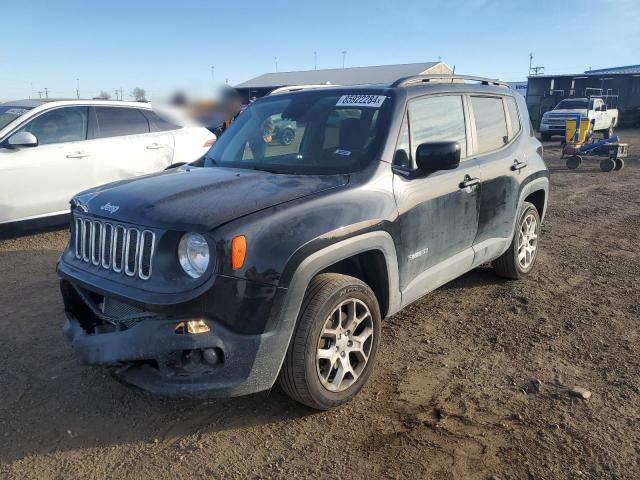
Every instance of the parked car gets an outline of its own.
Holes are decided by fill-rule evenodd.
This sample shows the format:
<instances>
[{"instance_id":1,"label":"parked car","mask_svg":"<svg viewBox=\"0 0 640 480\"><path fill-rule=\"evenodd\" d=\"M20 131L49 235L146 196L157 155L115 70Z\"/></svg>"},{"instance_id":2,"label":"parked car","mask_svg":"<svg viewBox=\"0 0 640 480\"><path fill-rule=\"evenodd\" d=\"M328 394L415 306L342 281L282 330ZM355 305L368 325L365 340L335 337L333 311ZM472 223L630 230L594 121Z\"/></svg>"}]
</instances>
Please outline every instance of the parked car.
<instances>
[{"instance_id":1,"label":"parked car","mask_svg":"<svg viewBox=\"0 0 640 480\"><path fill-rule=\"evenodd\" d=\"M0 231L8 229L11 224L19 223L22 227L36 223L59 223L63 214L66 222L71 197L79 191L102 184L159 171L175 163L194 161L205 154L215 140L215 136L207 130L185 119L166 116L143 103L92 100L56 101L27 100L0 104Z\"/></svg>"},{"instance_id":2,"label":"parked car","mask_svg":"<svg viewBox=\"0 0 640 480\"><path fill-rule=\"evenodd\" d=\"M614 128L618 125L619 115L618 109L608 108L603 98L597 97L591 97L589 98L573 98L565 99L559 102L554 109L543 114L540 129L541 138L544 142L550 140L553 135L560 135L565 136L565 124L566 120L574 120L578 114L583 118L587 117L590 121L588 136L595 132L602 132L605 138L610 138L613 134Z\"/></svg>"},{"instance_id":3,"label":"parked car","mask_svg":"<svg viewBox=\"0 0 640 480\"><path fill-rule=\"evenodd\" d=\"M83 363L109 366L122 381L161 395L233 396L269 389L277 381L293 399L316 409L329 409L349 401L367 382L380 349L381 322L434 289L480 265L492 262L498 275L516 280L530 274L538 257L540 228L546 209L550 178L542 156L542 147L531 128L524 99L505 84L492 80L446 76L447 82L431 82L435 77L418 76L398 80L390 86L335 87L270 95L251 104L200 162L136 180L132 179L84 191L74 198L70 241L57 266L66 315L64 334ZM295 121L301 140L284 146L274 143L263 127L278 118Z\"/></svg>"}]
</instances>

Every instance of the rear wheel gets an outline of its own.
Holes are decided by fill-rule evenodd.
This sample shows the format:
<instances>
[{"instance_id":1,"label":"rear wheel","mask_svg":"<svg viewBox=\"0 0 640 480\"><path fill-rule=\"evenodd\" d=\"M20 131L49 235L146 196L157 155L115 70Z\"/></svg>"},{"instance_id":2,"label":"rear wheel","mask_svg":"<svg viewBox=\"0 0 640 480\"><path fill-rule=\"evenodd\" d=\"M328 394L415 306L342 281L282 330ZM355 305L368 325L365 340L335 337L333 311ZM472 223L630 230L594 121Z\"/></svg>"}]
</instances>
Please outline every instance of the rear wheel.
<instances>
[{"instance_id":1,"label":"rear wheel","mask_svg":"<svg viewBox=\"0 0 640 480\"><path fill-rule=\"evenodd\" d=\"M614 128L615 118L611 123L608 129L603 131L604 138L607 139L611 138L613 136L614 132Z\"/></svg>"},{"instance_id":2,"label":"rear wheel","mask_svg":"<svg viewBox=\"0 0 640 480\"><path fill-rule=\"evenodd\" d=\"M295 137L295 133L292 129L288 128L287 128L282 132L281 141L283 145L290 145L293 141Z\"/></svg>"},{"instance_id":3,"label":"rear wheel","mask_svg":"<svg viewBox=\"0 0 640 480\"><path fill-rule=\"evenodd\" d=\"M602 172L610 172L614 170L616 166L616 162L612 159L610 158L606 158L600 161L600 168Z\"/></svg>"},{"instance_id":4,"label":"rear wheel","mask_svg":"<svg viewBox=\"0 0 640 480\"><path fill-rule=\"evenodd\" d=\"M373 364L380 340L381 318L377 300L372 290L363 282L356 278L338 274L320 274L311 281L304 298L297 326L279 376L279 384L290 397L299 402L316 409L325 410L339 406L351 400L365 385L372 372Z\"/></svg>"},{"instance_id":5,"label":"rear wheel","mask_svg":"<svg viewBox=\"0 0 640 480\"><path fill-rule=\"evenodd\" d=\"M580 166L582 162L582 158L579 156L575 155L570 157L566 160L566 165L568 169L576 169Z\"/></svg>"},{"instance_id":6,"label":"rear wheel","mask_svg":"<svg viewBox=\"0 0 640 480\"><path fill-rule=\"evenodd\" d=\"M535 206L528 202L524 202L518 221L510 247L504 254L492 263L497 274L503 277L511 279L519 279L529 274L534 267L538 251L538 243L540 232L540 216Z\"/></svg>"},{"instance_id":7,"label":"rear wheel","mask_svg":"<svg viewBox=\"0 0 640 480\"><path fill-rule=\"evenodd\" d=\"M623 159L619 158L614 160L615 162L615 166L614 170L617 171L618 171L623 169L625 164Z\"/></svg>"}]
</instances>

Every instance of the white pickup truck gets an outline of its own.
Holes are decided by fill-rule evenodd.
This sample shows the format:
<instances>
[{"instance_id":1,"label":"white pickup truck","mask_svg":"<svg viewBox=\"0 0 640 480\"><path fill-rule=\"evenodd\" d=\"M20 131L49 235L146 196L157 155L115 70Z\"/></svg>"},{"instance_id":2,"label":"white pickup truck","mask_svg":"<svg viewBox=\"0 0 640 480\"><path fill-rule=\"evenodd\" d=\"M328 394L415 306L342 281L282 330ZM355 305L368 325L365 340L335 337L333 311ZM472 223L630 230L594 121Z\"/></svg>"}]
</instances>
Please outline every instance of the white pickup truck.
<instances>
[{"instance_id":1,"label":"white pickup truck","mask_svg":"<svg viewBox=\"0 0 640 480\"><path fill-rule=\"evenodd\" d=\"M574 119L578 113L582 118L587 117L590 121L589 134L598 131L602 132L605 138L609 138L613 134L613 130L617 125L619 117L618 109L608 108L603 98L595 97L589 98L575 98L565 99L559 102L554 109L543 114L542 120L540 126L541 139L544 141L548 140L554 135L565 135L565 121L569 119Z\"/></svg>"}]
</instances>

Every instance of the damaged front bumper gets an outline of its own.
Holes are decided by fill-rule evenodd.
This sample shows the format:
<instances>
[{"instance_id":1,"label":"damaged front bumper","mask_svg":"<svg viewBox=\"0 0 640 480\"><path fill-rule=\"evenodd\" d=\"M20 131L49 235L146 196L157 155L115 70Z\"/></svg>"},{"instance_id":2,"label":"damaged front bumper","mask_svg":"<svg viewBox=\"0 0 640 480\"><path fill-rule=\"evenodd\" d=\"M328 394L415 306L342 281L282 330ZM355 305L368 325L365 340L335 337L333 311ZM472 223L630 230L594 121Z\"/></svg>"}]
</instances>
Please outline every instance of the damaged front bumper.
<instances>
[{"instance_id":1,"label":"damaged front bumper","mask_svg":"<svg viewBox=\"0 0 640 480\"><path fill-rule=\"evenodd\" d=\"M131 303L94 292L63 278L61 288L65 304L65 317L64 334L82 364L110 366L115 376L123 382L156 394L174 396L223 397L247 394L271 388L277 377L291 333L285 323L261 333L240 333L208 315L188 316L151 312ZM200 333L190 333L185 326L191 320L200 326Z\"/></svg>"}]
</instances>

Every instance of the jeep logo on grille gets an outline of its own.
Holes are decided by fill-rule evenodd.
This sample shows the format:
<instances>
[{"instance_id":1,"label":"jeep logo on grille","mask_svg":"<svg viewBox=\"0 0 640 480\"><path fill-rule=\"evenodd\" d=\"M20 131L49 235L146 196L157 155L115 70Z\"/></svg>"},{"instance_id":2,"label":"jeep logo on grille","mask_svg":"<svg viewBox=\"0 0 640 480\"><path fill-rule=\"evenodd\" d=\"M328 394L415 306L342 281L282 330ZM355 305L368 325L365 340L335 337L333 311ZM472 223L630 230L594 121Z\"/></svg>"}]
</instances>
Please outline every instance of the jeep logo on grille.
<instances>
[{"instance_id":1,"label":"jeep logo on grille","mask_svg":"<svg viewBox=\"0 0 640 480\"><path fill-rule=\"evenodd\" d=\"M108 213L112 214L118 211L120 207L116 205L113 205L108 202L107 203L101 206L100 209L100 210L104 210L110 212Z\"/></svg>"}]
</instances>

